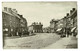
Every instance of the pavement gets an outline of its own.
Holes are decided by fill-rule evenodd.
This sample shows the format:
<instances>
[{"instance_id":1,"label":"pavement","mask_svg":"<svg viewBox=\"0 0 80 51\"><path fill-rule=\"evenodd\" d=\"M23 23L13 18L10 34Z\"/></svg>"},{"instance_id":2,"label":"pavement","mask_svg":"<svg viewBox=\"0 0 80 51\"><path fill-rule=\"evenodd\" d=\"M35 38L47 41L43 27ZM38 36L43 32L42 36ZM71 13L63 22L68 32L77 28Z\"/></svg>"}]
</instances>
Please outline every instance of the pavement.
<instances>
[{"instance_id":1,"label":"pavement","mask_svg":"<svg viewBox=\"0 0 80 51\"><path fill-rule=\"evenodd\" d=\"M43 48L44 49L77 49L78 47L77 37L70 36L70 37L61 38L60 40L55 43L52 44L48 46Z\"/></svg>"}]
</instances>

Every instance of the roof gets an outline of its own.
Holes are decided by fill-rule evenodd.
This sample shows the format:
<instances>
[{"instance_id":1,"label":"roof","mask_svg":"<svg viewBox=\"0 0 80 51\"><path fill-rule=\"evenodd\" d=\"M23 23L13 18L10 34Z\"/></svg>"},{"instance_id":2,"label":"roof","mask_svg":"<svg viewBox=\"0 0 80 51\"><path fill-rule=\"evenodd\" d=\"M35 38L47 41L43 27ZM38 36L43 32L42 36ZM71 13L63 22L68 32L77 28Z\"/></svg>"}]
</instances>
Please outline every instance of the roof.
<instances>
[{"instance_id":1,"label":"roof","mask_svg":"<svg viewBox=\"0 0 80 51\"><path fill-rule=\"evenodd\" d=\"M12 16L15 16L19 18L20 20L20 17L16 14L12 14L8 12L3 10L2 12L3 12Z\"/></svg>"}]
</instances>

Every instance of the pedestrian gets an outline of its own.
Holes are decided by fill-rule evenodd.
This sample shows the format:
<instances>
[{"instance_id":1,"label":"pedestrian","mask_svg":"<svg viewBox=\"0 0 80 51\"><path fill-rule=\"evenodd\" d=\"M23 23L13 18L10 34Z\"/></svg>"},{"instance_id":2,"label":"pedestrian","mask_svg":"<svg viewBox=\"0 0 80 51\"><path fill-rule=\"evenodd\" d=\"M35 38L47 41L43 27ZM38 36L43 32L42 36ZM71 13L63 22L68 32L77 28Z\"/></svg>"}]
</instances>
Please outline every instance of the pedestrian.
<instances>
[{"instance_id":1,"label":"pedestrian","mask_svg":"<svg viewBox=\"0 0 80 51\"><path fill-rule=\"evenodd\" d=\"M20 38L21 37L21 33L19 33Z\"/></svg>"},{"instance_id":2,"label":"pedestrian","mask_svg":"<svg viewBox=\"0 0 80 51\"><path fill-rule=\"evenodd\" d=\"M69 31L70 31L68 27L67 29L67 37L69 37Z\"/></svg>"}]
</instances>

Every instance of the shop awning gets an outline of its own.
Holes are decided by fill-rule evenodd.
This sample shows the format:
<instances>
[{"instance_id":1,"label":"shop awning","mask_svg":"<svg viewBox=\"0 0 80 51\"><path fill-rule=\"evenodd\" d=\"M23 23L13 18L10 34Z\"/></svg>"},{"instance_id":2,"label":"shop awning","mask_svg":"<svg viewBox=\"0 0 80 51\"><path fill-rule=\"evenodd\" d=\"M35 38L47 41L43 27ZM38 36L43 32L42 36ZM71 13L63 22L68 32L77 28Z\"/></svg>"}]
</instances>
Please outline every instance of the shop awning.
<instances>
[{"instance_id":1,"label":"shop awning","mask_svg":"<svg viewBox=\"0 0 80 51\"><path fill-rule=\"evenodd\" d=\"M72 32L77 28L75 27L71 29L71 33Z\"/></svg>"},{"instance_id":2,"label":"shop awning","mask_svg":"<svg viewBox=\"0 0 80 51\"><path fill-rule=\"evenodd\" d=\"M59 31L62 29L62 28L58 29L56 30Z\"/></svg>"}]
</instances>

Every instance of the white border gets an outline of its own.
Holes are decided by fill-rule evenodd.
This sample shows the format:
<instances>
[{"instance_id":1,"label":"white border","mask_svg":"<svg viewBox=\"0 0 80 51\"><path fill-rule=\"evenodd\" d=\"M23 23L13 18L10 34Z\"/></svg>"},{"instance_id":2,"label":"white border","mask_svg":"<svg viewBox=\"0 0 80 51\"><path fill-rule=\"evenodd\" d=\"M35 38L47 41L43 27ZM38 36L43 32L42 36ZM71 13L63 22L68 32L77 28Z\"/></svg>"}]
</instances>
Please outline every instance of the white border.
<instances>
[{"instance_id":1,"label":"white border","mask_svg":"<svg viewBox=\"0 0 80 51\"><path fill-rule=\"evenodd\" d=\"M17 2L20 1L18 2L27 1L77 1L78 8L78 37L80 40L79 36L80 38L80 33L79 35L80 31L80 27L79 26L80 26L79 21L80 23L79 19L80 21L80 3L79 5L80 1L78 0L4 0L2 1L0 0L0 5L1 3L0 8L0 25L1 23L0 28L0 51L4 51L2 50L7 51L29 51L27 50L33 51L33 49L5 49L5 50L1 47L3 46L2 43L2 2L12 2L13 1ZM80 47L77 48L79 49L34 49L34 51L38 51L36 50L43 51L80 51ZM79 47L80 45L80 43L79 45L80 41L79 39L78 44Z\"/></svg>"}]
</instances>

